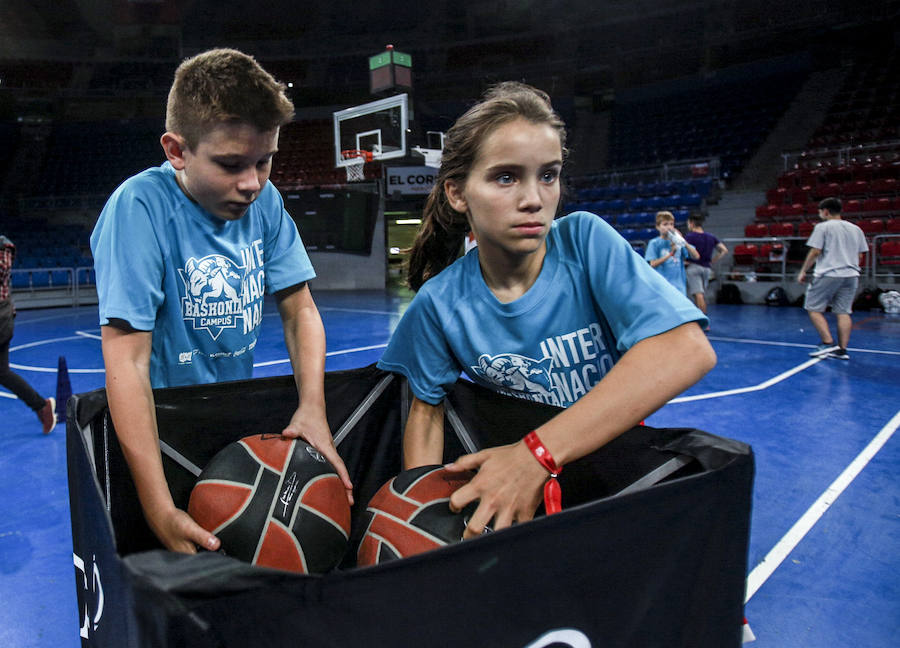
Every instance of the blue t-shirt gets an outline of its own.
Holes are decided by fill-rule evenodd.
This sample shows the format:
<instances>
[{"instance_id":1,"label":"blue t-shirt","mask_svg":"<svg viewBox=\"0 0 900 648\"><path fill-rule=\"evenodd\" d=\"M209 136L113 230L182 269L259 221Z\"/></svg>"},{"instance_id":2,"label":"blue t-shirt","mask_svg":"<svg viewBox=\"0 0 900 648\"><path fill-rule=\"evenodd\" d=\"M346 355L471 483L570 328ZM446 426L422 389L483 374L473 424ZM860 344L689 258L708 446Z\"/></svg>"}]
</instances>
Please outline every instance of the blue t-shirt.
<instances>
[{"instance_id":1,"label":"blue t-shirt","mask_svg":"<svg viewBox=\"0 0 900 648\"><path fill-rule=\"evenodd\" d=\"M685 246L676 253L654 269L661 275L673 286L683 294L686 294L686 283L685 260L690 256ZM655 237L648 242L644 255L646 260L655 260L668 255L671 250L671 242L661 237Z\"/></svg>"},{"instance_id":2,"label":"blue t-shirt","mask_svg":"<svg viewBox=\"0 0 900 648\"><path fill-rule=\"evenodd\" d=\"M113 319L125 320L135 329L152 332L151 383L154 388L250 378L254 351L262 317L264 293L289 288L316 276L292 218L286 212L279 192L268 182L241 220L227 221L210 214L188 198L177 185L174 168L167 162L129 178L109 197L90 238L96 272L101 326Z\"/></svg>"},{"instance_id":3,"label":"blue t-shirt","mask_svg":"<svg viewBox=\"0 0 900 648\"><path fill-rule=\"evenodd\" d=\"M593 213L579 212L555 221L546 240L547 252L538 278L523 296L509 303L501 303L486 285L480 270L477 247L422 286L397 326L378 366L406 376L417 399L438 405L462 372L474 381L503 394L568 407L597 384L626 350L641 340L691 321L705 322L704 314L653 271L618 233Z\"/></svg>"}]
</instances>

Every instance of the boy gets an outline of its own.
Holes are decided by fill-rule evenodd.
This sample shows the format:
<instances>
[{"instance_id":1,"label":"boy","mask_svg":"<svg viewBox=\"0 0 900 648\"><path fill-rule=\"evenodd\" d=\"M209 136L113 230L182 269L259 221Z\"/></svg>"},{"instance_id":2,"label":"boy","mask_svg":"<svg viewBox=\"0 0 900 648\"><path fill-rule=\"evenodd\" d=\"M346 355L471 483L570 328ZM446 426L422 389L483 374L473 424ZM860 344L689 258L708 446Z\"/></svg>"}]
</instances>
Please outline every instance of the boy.
<instances>
[{"instance_id":1,"label":"boy","mask_svg":"<svg viewBox=\"0 0 900 648\"><path fill-rule=\"evenodd\" d=\"M91 238L97 276L102 345L110 411L149 526L168 549L192 554L198 545L216 551L220 541L174 505L162 470L152 388L250 378L266 290L275 294L299 395L299 406L282 434L302 438L320 450L339 471L350 499L350 478L335 449L325 415L323 376L325 344L324 328L306 282L316 276L294 225L285 210L279 193L268 180L281 126L291 120L294 108L283 87L248 56L235 50L215 49L186 60L177 69L167 102L166 131L160 138L167 161L127 180L108 198Z\"/></svg>"},{"instance_id":2,"label":"boy","mask_svg":"<svg viewBox=\"0 0 900 648\"><path fill-rule=\"evenodd\" d=\"M648 242L645 252L645 259L682 294L686 294L685 259L689 257L699 259L699 253L693 245L687 243L675 226L675 220L673 214L668 211L661 211L656 214L656 227L661 235Z\"/></svg>"},{"instance_id":3,"label":"boy","mask_svg":"<svg viewBox=\"0 0 900 648\"><path fill-rule=\"evenodd\" d=\"M849 360L847 349L852 325L852 305L858 286L862 254L869 249L863 230L854 224L841 219L842 204L838 198L826 198L819 203L818 216L823 221L816 225L806 244L810 249L797 276L797 281L803 283L811 266L815 264L814 276L806 291L804 306L814 327L820 336L821 342L809 355L813 357L826 357ZM829 305L837 320L838 344L835 344L824 314Z\"/></svg>"},{"instance_id":4,"label":"boy","mask_svg":"<svg viewBox=\"0 0 900 648\"><path fill-rule=\"evenodd\" d=\"M711 273L711 265L717 261L728 252L727 246L711 234L705 232L703 228L704 216L700 213L689 215L688 224L689 233L684 236L685 240L697 249L699 256L696 260L686 259L686 270L687 290L688 294L703 313L707 313L707 306L705 295Z\"/></svg>"}]
</instances>

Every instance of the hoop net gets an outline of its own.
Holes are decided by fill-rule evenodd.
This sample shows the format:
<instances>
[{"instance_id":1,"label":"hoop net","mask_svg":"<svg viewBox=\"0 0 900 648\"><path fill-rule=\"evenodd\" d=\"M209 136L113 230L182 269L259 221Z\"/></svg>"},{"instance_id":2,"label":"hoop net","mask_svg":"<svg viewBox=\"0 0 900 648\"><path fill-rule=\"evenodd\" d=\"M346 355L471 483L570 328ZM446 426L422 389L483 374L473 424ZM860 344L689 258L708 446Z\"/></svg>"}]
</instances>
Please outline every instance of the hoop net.
<instances>
[{"instance_id":1,"label":"hoop net","mask_svg":"<svg viewBox=\"0 0 900 648\"><path fill-rule=\"evenodd\" d=\"M373 157L372 152L361 150L345 150L341 152L343 159L347 161L345 166L347 182L358 182L364 180L364 166L366 162L371 162Z\"/></svg>"}]
</instances>

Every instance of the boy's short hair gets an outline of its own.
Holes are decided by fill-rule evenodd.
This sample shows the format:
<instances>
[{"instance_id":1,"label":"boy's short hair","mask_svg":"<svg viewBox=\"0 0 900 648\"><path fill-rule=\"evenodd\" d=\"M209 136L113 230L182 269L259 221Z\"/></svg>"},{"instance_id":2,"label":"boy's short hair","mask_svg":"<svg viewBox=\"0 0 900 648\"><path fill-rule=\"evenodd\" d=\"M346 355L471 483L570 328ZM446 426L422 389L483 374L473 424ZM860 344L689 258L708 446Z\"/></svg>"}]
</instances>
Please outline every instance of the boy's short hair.
<instances>
[{"instance_id":1,"label":"boy's short hair","mask_svg":"<svg viewBox=\"0 0 900 648\"><path fill-rule=\"evenodd\" d=\"M837 198L831 196L820 201L818 205L818 209L826 210L832 214L841 214L842 210L842 202Z\"/></svg>"},{"instance_id":2,"label":"boy's short hair","mask_svg":"<svg viewBox=\"0 0 900 648\"><path fill-rule=\"evenodd\" d=\"M656 213L656 226L663 222L670 221L675 221L674 215L669 211L660 211Z\"/></svg>"},{"instance_id":3,"label":"boy's short hair","mask_svg":"<svg viewBox=\"0 0 900 648\"><path fill-rule=\"evenodd\" d=\"M234 49L218 48L207 51L185 60L178 67L168 96L166 118L166 130L183 137L188 148L192 150L209 131L224 123L244 123L254 126L261 132L271 131L292 120L295 108L285 93L285 85L277 81L250 56Z\"/></svg>"},{"instance_id":4,"label":"boy's short hair","mask_svg":"<svg viewBox=\"0 0 900 648\"><path fill-rule=\"evenodd\" d=\"M688 217L687 221L691 221L699 225L703 224L705 220L705 216L701 213L691 213Z\"/></svg>"}]
</instances>

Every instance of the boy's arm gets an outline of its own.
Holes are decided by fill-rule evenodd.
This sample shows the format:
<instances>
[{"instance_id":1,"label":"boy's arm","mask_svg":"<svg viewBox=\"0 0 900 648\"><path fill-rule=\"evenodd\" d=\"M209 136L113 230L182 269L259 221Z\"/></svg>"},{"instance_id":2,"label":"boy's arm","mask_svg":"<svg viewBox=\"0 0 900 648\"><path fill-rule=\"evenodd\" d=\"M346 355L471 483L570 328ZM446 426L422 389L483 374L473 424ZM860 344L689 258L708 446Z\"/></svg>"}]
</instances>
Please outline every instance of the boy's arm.
<instances>
[{"instance_id":1,"label":"boy's arm","mask_svg":"<svg viewBox=\"0 0 900 648\"><path fill-rule=\"evenodd\" d=\"M696 322L689 322L664 333L642 340L629 349L602 380L577 402L534 431L558 464L562 466L599 448L640 422L675 396L696 382L713 367L716 361L715 353ZM523 440L513 444L492 448L461 457L449 467L454 470L477 470L476 477L451 495L451 508L457 511L476 499L480 500L477 510L471 517L464 538L475 537L493 517L495 530L516 522L530 520L541 500L542 488L549 474L532 454Z\"/></svg>"},{"instance_id":2,"label":"boy's arm","mask_svg":"<svg viewBox=\"0 0 900 648\"><path fill-rule=\"evenodd\" d=\"M443 404L432 405L413 396L403 438L403 470L428 465L435 465L443 463L444 430L443 428L444 412Z\"/></svg>"},{"instance_id":3,"label":"boy's arm","mask_svg":"<svg viewBox=\"0 0 900 648\"><path fill-rule=\"evenodd\" d=\"M303 283L275 293L284 330L285 342L290 358L299 399L299 406L282 434L291 438L301 437L320 452L334 466L346 489L348 500L352 504L352 485L346 466L338 454L326 417L324 393L325 333L321 318L313 300L307 284Z\"/></svg>"},{"instance_id":4,"label":"boy's arm","mask_svg":"<svg viewBox=\"0 0 900 648\"><path fill-rule=\"evenodd\" d=\"M185 512L175 507L163 471L155 412L155 406L149 375L152 333L103 325L101 329L101 343L106 372L108 404L118 439L131 472L145 517L152 531L169 550L195 554L197 544L213 551L219 548L219 539L201 527Z\"/></svg>"},{"instance_id":5,"label":"boy's arm","mask_svg":"<svg viewBox=\"0 0 900 648\"><path fill-rule=\"evenodd\" d=\"M676 248L675 243L670 243L670 248L669 253L655 259L648 259L650 266L654 269L665 262L670 258L674 256Z\"/></svg>"},{"instance_id":6,"label":"boy's arm","mask_svg":"<svg viewBox=\"0 0 900 648\"><path fill-rule=\"evenodd\" d=\"M815 263L822 250L811 246L807 256L802 264L797 276L797 282L801 283L805 282L805 278L808 271Z\"/></svg>"}]
</instances>

